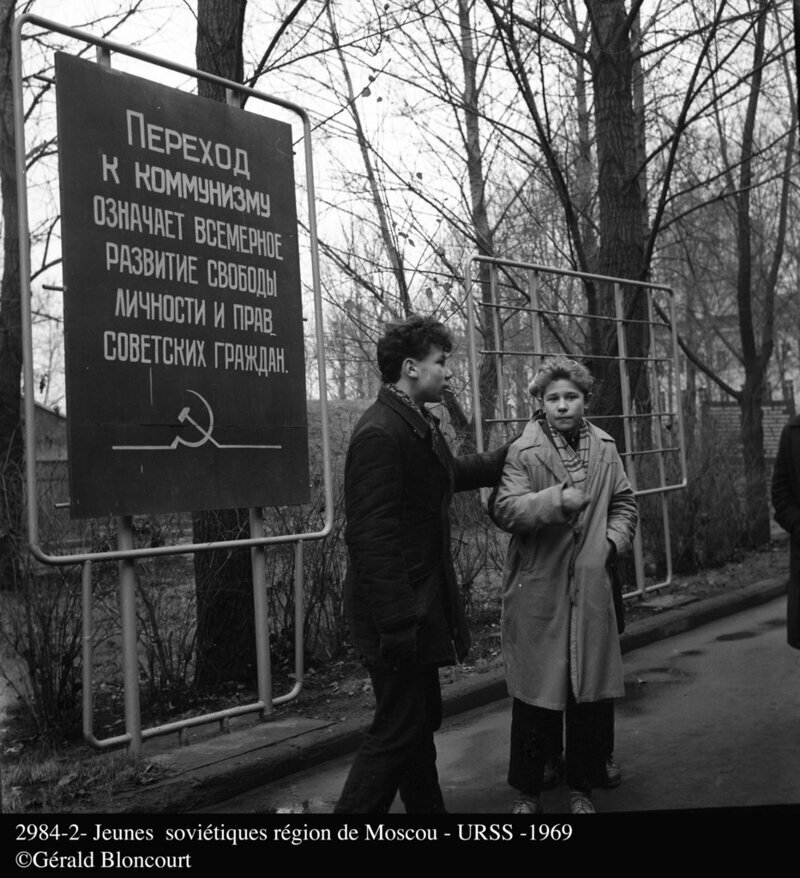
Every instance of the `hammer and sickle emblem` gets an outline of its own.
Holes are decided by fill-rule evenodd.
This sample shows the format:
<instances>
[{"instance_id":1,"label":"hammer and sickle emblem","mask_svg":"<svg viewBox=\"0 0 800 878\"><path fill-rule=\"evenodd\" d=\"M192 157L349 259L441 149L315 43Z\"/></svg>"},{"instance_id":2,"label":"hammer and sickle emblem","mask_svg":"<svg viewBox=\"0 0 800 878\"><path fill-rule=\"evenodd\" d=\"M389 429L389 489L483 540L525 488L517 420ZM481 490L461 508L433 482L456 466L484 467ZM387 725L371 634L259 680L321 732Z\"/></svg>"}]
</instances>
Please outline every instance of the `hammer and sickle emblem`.
<instances>
[{"instance_id":1,"label":"hammer and sickle emblem","mask_svg":"<svg viewBox=\"0 0 800 878\"><path fill-rule=\"evenodd\" d=\"M214 439L212 435L215 425L214 415L211 406L205 398L197 392L187 388L187 392L197 397L206 409L208 425L204 427L190 413L190 406L186 406L181 409L176 420L182 425L189 424L197 430L199 438L191 440L176 435L168 445L112 445L114 451L174 451L180 446L191 448L198 448L210 443L220 450L241 450L245 449L260 450L281 450L282 444L221 444Z\"/></svg>"},{"instance_id":2,"label":"hammer and sickle emblem","mask_svg":"<svg viewBox=\"0 0 800 878\"><path fill-rule=\"evenodd\" d=\"M192 390L186 390L201 401L205 407L208 415L208 427L204 429L191 415L189 406L184 407L177 416L178 421L183 424L187 422L197 429L201 438L195 441L190 441L180 436L176 436L172 443L174 448L180 445L195 448L200 447L208 442L216 443L211 436L214 428L214 417L212 409L208 402L198 393Z\"/></svg>"}]
</instances>

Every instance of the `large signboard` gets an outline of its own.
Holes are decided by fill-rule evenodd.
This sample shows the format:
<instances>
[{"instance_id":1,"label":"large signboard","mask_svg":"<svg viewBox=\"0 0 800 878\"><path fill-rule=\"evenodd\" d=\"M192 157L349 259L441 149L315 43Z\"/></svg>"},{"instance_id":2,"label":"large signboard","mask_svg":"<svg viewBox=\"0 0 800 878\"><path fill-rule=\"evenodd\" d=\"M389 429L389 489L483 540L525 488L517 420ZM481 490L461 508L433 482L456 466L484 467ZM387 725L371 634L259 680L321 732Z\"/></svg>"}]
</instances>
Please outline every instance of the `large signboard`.
<instances>
[{"instance_id":1,"label":"large signboard","mask_svg":"<svg viewBox=\"0 0 800 878\"><path fill-rule=\"evenodd\" d=\"M56 71L65 299L65 328L71 509L73 517L303 503L309 496L306 389L291 126L58 53Z\"/></svg>"}]
</instances>

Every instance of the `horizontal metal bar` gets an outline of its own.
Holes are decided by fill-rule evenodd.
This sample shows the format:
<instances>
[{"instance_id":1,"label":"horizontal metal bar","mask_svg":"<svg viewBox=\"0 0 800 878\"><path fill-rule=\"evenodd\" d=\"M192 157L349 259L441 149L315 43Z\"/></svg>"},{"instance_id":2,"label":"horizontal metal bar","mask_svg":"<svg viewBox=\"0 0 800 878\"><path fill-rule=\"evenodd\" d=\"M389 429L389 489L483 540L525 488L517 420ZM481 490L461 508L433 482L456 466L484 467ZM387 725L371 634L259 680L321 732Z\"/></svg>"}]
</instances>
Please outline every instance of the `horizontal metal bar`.
<instances>
[{"instance_id":1,"label":"horizontal metal bar","mask_svg":"<svg viewBox=\"0 0 800 878\"><path fill-rule=\"evenodd\" d=\"M621 456L628 457L642 456L652 454L658 454L670 452L680 452L681 450L680 446L667 446L662 448L628 451L620 452Z\"/></svg>"},{"instance_id":2,"label":"horizontal metal bar","mask_svg":"<svg viewBox=\"0 0 800 878\"><path fill-rule=\"evenodd\" d=\"M138 50L129 45L121 44L62 24L38 15L26 13L20 16L15 25L21 31L23 25L30 24L65 35L81 42L99 46L110 52L114 52L131 57L152 65L166 68L192 79L200 78L227 88L235 92L264 100L294 112L306 122L310 122L309 114L304 108L293 102L271 95L267 95L246 85L238 83L215 74L187 66L174 61Z\"/></svg>"},{"instance_id":3,"label":"horizontal metal bar","mask_svg":"<svg viewBox=\"0 0 800 878\"><path fill-rule=\"evenodd\" d=\"M668 363L672 363L672 358L666 357L633 357L631 356L623 358L618 356L604 355L596 355L581 353L576 354L567 354L563 355L575 359L609 360L618 362L623 359L627 362L639 362L656 363L661 362ZM478 353L502 356L540 356L545 357L550 355L545 352L535 351L504 350L494 349L480 349Z\"/></svg>"},{"instance_id":4,"label":"horizontal metal bar","mask_svg":"<svg viewBox=\"0 0 800 878\"><path fill-rule=\"evenodd\" d=\"M267 709L270 706L261 700L247 705L242 705L203 715L186 718L181 720L142 730L142 739L145 740L154 737L179 731L183 729L195 727L214 722L222 721Z\"/></svg>"},{"instance_id":5,"label":"horizontal metal bar","mask_svg":"<svg viewBox=\"0 0 800 878\"><path fill-rule=\"evenodd\" d=\"M269 706L263 701L258 701L247 705L243 705L211 713L183 719L142 730L141 735L143 740L179 732L189 728L194 728L216 722L223 722L231 719L266 710ZM105 739L98 739L92 734L84 734L84 741L97 750L124 746L131 742L131 734L125 734ZM302 682L298 681L294 685L291 691L281 696L271 699L271 705L283 704L297 697L302 688Z\"/></svg>"},{"instance_id":6,"label":"horizontal metal bar","mask_svg":"<svg viewBox=\"0 0 800 878\"><path fill-rule=\"evenodd\" d=\"M588 420L594 422L604 420L630 420L650 418L662 418L666 417L677 418L677 412L664 411L647 414L592 415ZM487 423L512 423L530 420L530 415L522 417L514 418L487 418L483 420Z\"/></svg>"},{"instance_id":7,"label":"horizontal metal bar","mask_svg":"<svg viewBox=\"0 0 800 878\"><path fill-rule=\"evenodd\" d=\"M622 318L585 312L575 312L542 308L535 308L531 306L517 306L509 304L482 301L478 304L484 308L502 310L557 316L565 316L594 321L617 322L621 319L626 324L650 325L659 328L671 329L670 324L660 321L654 321L642 319Z\"/></svg>"},{"instance_id":8,"label":"horizontal metal bar","mask_svg":"<svg viewBox=\"0 0 800 878\"><path fill-rule=\"evenodd\" d=\"M638 490L634 491L634 496L639 497L650 496L667 493L683 489L687 487L687 480L685 479L673 485L667 485L649 489Z\"/></svg>"},{"instance_id":9,"label":"horizontal metal bar","mask_svg":"<svg viewBox=\"0 0 800 878\"><path fill-rule=\"evenodd\" d=\"M624 600L635 597L641 597L645 594L668 587L673 583L673 577L670 575L667 579L659 583L646 586L642 589L631 592L625 592L622 596Z\"/></svg>"},{"instance_id":10,"label":"horizontal metal bar","mask_svg":"<svg viewBox=\"0 0 800 878\"><path fill-rule=\"evenodd\" d=\"M328 525L322 530L316 532L213 542L209 543L178 544L171 546L151 547L127 550L116 550L105 552L94 552L69 555L49 555L39 545L31 544L30 551L39 561L56 566L63 566L82 563L86 561L110 561L171 555L190 554L218 549L249 548L257 546L282 544L300 541L324 539L330 532L332 525Z\"/></svg>"},{"instance_id":11,"label":"horizontal metal bar","mask_svg":"<svg viewBox=\"0 0 800 878\"><path fill-rule=\"evenodd\" d=\"M668 286L640 280L634 280L630 278L619 278L612 276L599 275L580 271L558 268L539 264L522 262L495 257L491 257L478 254L474 254L469 258L469 262L482 262L499 266L507 266L521 268L532 271L604 282L614 282L628 286L634 286L663 291L672 295L672 289Z\"/></svg>"},{"instance_id":12,"label":"horizontal metal bar","mask_svg":"<svg viewBox=\"0 0 800 878\"><path fill-rule=\"evenodd\" d=\"M631 413L618 416L623 418L632 420L637 419L655 418L668 417L677 418L677 412L674 410L657 410L657 411L646 413ZM616 417L612 415L607 416L601 416L604 417Z\"/></svg>"}]
</instances>

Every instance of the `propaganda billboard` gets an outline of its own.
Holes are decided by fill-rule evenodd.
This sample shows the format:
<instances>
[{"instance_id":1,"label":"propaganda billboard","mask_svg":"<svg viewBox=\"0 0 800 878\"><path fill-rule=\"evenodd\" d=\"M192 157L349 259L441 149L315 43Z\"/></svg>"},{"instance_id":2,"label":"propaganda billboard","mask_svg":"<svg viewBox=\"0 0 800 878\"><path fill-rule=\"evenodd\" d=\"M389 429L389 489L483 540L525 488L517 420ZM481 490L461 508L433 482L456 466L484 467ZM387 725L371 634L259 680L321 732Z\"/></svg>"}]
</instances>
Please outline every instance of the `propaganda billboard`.
<instances>
[{"instance_id":1,"label":"propaganda billboard","mask_svg":"<svg viewBox=\"0 0 800 878\"><path fill-rule=\"evenodd\" d=\"M291 125L60 53L56 61L71 516L78 517L305 503L309 498L308 443L303 327Z\"/></svg>"}]
</instances>

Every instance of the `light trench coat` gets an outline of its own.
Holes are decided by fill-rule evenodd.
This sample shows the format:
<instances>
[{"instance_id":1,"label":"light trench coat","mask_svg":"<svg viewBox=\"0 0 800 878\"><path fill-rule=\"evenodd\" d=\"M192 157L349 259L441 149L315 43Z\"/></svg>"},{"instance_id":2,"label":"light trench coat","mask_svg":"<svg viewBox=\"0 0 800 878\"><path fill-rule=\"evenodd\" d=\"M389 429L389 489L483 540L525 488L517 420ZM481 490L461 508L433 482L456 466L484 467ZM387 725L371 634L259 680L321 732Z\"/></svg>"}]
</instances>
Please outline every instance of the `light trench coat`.
<instances>
[{"instance_id":1,"label":"light trench coat","mask_svg":"<svg viewBox=\"0 0 800 878\"><path fill-rule=\"evenodd\" d=\"M590 423L589 428L590 447L585 491L590 503L578 516L567 516L562 504L562 489L570 484L566 468L539 420L533 419L510 448L493 505L493 517L498 524L512 534L504 568L501 643L509 694L523 702L553 710L566 709L569 686L577 702L591 702L624 695L622 664L610 576L606 563L611 539L620 555L630 547L638 521L637 504L612 437Z\"/></svg>"}]
</instances>

